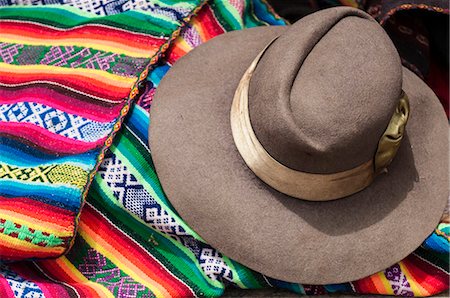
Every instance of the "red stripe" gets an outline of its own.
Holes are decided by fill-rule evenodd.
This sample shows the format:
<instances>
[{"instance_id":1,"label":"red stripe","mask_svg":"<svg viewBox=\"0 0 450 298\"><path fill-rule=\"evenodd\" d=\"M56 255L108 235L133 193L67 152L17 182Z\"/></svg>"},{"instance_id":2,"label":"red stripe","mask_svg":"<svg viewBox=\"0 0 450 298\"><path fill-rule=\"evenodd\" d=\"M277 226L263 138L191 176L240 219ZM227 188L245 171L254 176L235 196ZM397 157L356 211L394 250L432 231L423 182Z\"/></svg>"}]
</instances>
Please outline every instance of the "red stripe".
<instances>
[{"instance_id":1,"label":"red stripe","mask_svg":"<svg viewBox=\"0 0 450 298\"><path fill-rule=\"evenodd\" d=\"M66 271L62 269L58 263L54 260L44 260L36 262L36 263L47 275L54 279L71 285L79 293L80 297L93 298L97 297L101 297L95 290L88 286L75 280L72 276L68 275ZM67 267L66 270L73 271Z\"/></svg>"},{"instance_id":2,"label":"red stripe","mask_svg":"<svg viewBox=\"0 0 450 298\"><path fill-rule=\"evenodd\" d=\"M35 269L33 265L28 262L22 262L18 263L14 263L9 266L11 269L27 280L34 282L41 289L44 294L45 298L70 298L71 296L68 291L73 293L73 289L68 289L62 285L59 284L42 277L40 272Z\"/></svg>"},{"instance_id":3,"label":"red stripe","mask_svg":"<svg viewBox=\"0 0 450 298\"><path fill-rule=\"evenodd\" d=\"M26 259L35 258L42 258L57 257L59 252L51 251L33 250L29 251L25 251L21 249L19 248L21 247L15 248L10 245L3 245L0 241L0 259L6 261L18 261Z\"/></svg>"},{"instance_id":4,"label":"red stripe","mask_svg":"<svg viewBox=\"0 0 450 298\"><path fill-rule=\"evenodd\" d=\"M191 296L192 294L190 288L176 278L153 257L153 256L138 245L131 241L125 234L110 223L100 214L89 205L87 204L84 208L80 218L80 229L82 225L86 225L109 244L114 247L115 251L110 253L117 254L121 254L123 259L125 259L137 267L153 280L164 287L169 292L172 297L187 296Z\"/></svg>"},{"instance_id":5,"label":"red stripe","mask_svg":"<svg viewBox=\"0 0 450 298\"><path fill-rule=\"evenodd\" d=\"M8 210L14 212L19 213L31 218L37 218L43 221L50 221L56 224L61 226L65 226L74 225L74 212L65 209L50 205L34 200L26 198L16 197L18 198L8 198L0 196L0 210ZM0 212L0 218L1 216L1 211ZM35 212L38 210L40 212Z\"/></svg>"},{"instance_id":6,"label":"red stripe","mask_svg":"<svg viewBox=\"0 0 450 298\"><path fill-rule=\"evenodd\" d=\"M122 88L118 87L111 82L97 80L91 77L78 75L58 74L57 72L53 73L47 72L38 74L28 73L15 73L8 71L4 71L0 70L0 82L6 84L19 84L37 81L48 81L60 84L96 97L104 98L110 101L117 102L123 102L123 98L127 98L131 90L131 86L126 88Z\"/></svg>"},{"instance_id":7,"label":"red stripe","mask_svg":"<svg viewBox=\"0 0 450 298\"><path fill-rule=\"evenodd\" d=\"M0 122L0 134L5 134L21 138L33 142L37 146L45 150L66 154L81 154L97 148L102 147L105 142L106 138L102 138L94 142L87 142L71 139L52 133L45 129L32 124L26 123L4 122Z\"/></svg>"},{"instance_id":8,"label":"red stripe","mask_svg":"<svg viewBox=\"0 0 450 298\"><path fill-rule=\"evenodd\" d=\"M203 43L225 32L215 17L213 12L210 6L205 5L200 11L196 17L195 24L201 27L202 38L204 38ZM178 59L187 54L182 48L177 46L177 41L174 42L172 47L167 51L167 60L170 64L174 64ZM181 35L178 39L182 39Z\"/></svg>"},{"instance_id":9,"label":"red stripe","mask_svg":"<svg viewBox=\"0 0 450 298\"><path fill-rule=\"evenodd\" d=\"M8 89L0 86L0 104L11 104L19 102L31 102L43 104L63 111L69 113L100 122L109 122L115 119L120 112L122 106L117 104L111 107L107 107L97 100L91 100L88 96L79 95L77 99L75 95L69 96L70 92L60 93L52 89L48 87L39 86L33 87L27 87L23 89L8 88Z\"/></svg>"},{"instance_id":10,"label":"red stripe","mask_svg":"<svg viewBox=\"0 0 450 298\"><path fill-rule=\"evenodd\" d=\"M173 64L179 59L184 56L187 52L185 52L182 48L177 46L177 42L175 42L172 47L168 50L168 55L167 62L171 64Z\"/></svg>"},{"instance_id":11,"label":"red stripe","mask_svg":"<svg viewBox=\"0 0 450 298\"><path fill-rule=\"evenodd\" d=\"M378 291L372 280L370 276L356 281L353 281L352 284L354 287L356 292L359 293L378 293Z\"/></svg>"},{"instance_id":12,"label":"red stripe","mask_svg":"<svg viewBox=\"0 0 450 298\"><path fill-rule=\"evenodd\" d=\"M133 48L148 51L157 50L166 40L166 38L159 38L149 35L140 34L129 31L125 31L109 27L92 24L86 24L76 28L60 30L39 24L17 21L13 22L6 20L0 20L2 33L42 39L52 39L57 40L75 38L81 38L94 41L105 41L117 43L119 46L123 44Z\"/></svg>"},{"instance_id":13,"label":"red stripe","mask_svg":"<svg viewBox=\"0 0 450 298\"><path fill-rule=\"evenodd\" d=\"M214 37L222 34L225 32L224 30L218 22L214 15L214 14L210 6L205 6L200 12L196 21L199 25L200 23L203 30L204 37L206 38L205 42L206 41Z\"/></svg>"},{"instance_id":14,"label":"red stripe","mask_svg":"<svg viewBox=\"0 0 450 298\"><path fill-rule=\"evenodd\" d=\"M436 294L445 290L449 289L449 278L448 274L439 268L425 261L413 254L412 254L403 260L404 264L411 276L414 278L416 283L417 283L431 294Z\"/></svg>"}]
</instances>

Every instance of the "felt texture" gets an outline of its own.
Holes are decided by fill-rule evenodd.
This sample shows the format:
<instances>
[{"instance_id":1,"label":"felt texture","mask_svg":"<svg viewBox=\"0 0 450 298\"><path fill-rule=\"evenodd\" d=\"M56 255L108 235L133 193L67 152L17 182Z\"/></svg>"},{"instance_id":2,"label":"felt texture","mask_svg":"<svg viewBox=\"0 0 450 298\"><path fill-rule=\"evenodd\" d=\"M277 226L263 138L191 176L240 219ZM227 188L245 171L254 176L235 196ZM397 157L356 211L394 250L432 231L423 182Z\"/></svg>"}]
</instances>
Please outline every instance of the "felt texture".
<instances>
[{"instance_id":1,"label":"felt texture","mask_svg":"<svg viewBox=\"0 0 450 298\"><path fill-rule=\"evenodd\" d=\"M249 267L271 277L287 281L311 284L338 283L361 278L390 266L408 255L432 232L439 220L448 197L448 130L446 116L436 96L422 81L408 70L403 69L403 89L410 97L411 115L403 143L387 174L380 176L365 190L346 198L330 202L308 202L286 196L268 187L249 170L237 151L232 139L229 116L231 103L235 89L244 71L262 48L271 40L286 31L279 27L252 29L225 34L199 47L178 61L162 81L155 95L151 112L150 144L156 169L168 198L182 217L199 235L224 254ZM377 36L378 29L368 26L368 36ZM375 104L377 114L382 114L383 106ZM272 61L275 68L282 57ZM341 24L349 27L354 20ZM399 58L385 57L388 62ZM298 37L303 34L298 26ZM390 91L397 96L399 90ZM398 65L391 70L396 73ZM339 113L350 113L348 109ZM269 120L265 126L273 125Z\"/></svg>"},{"instance_id":2,"label":"felt texture","mask_svg":"<svg viewBox=\"0 0 450 298\"><path fill-rule=\"evenodd\" d=\"M359 10L347 9L333 9L321 11L298 21L269 48L258 65L250 85L249 96L249 108L252 125L258 139L271 156L289 168L312 173L333 173L352 169L372 159L376 150L380 138L387 126L397 104L401 91L401 63L395 48L384 31L370 16Z\"/></svg>"}]
</instances>

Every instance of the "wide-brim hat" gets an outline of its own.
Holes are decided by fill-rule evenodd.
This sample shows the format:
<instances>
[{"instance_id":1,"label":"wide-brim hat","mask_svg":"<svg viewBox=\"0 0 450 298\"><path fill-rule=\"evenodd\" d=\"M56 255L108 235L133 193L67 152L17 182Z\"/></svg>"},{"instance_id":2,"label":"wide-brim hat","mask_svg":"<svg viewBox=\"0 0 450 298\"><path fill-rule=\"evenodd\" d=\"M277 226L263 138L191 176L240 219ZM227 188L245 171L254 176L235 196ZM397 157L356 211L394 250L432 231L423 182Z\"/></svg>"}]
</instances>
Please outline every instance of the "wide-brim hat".
<instances>
[{"instance_id":1,"label":"wide-brim hat","mask_svg":"<svg viewBox=\"0 0 450 298\"><path fill-rule=\"evenodd\" d=\"M438 224L448 198L448 121L438 98L422 80L402 66L394 46L384 31L370 16L359 10L347 8L333 8L310 15L291 26L255 28L224 34L198 47L177 62L163 79L156 93L151 110L150 143L154 164L166 195L182 218L208 243L230 258L270 277L292 282L311 284L339 283L359 279L389 267L414 251Z\"/></svg>"}]
</instances>

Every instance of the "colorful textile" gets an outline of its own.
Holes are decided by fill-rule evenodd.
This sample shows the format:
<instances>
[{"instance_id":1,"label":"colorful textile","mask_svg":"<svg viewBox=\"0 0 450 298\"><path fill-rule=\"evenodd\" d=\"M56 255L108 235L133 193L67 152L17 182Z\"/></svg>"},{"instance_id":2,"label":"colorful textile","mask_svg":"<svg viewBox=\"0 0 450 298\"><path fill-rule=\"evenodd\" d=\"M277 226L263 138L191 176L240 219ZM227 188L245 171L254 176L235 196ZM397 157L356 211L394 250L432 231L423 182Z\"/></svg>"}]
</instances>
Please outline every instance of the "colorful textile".
<instances>
[{"instance_id":1,"label":"colorful textile","mask_svg":"<svg viewBox=\"0 0 450 298\"><path fill-rule=\"evenodd\" d=\"M213 0L203 6L189 22L184 23L179 35L157 63L150 69L144 93L133 105L104 157L87 195L87 201L81 213L78 230L72 249L65 255L56 259L25 261L3 264L0 268L0 297L163 297L220 296L227 287L254 289L269 287L285 288L300 294L345 293L390 294L409 296L425 296L435 294L448 289L449 267L448 257L449 251L450 224L442 223L418 250L400 262L383 271L361 280L343 284L322 286L294 284L272 279L253 271L226 257L203 241L179 216L165 196L155 172L148 143L149 112L153 95L161 79L174 62L198 45L224 32L249 27L272 24L283 25L283 21L273 15L267 5L259 0ZM45 155L29 155L34 164L22 163L22 167L34 168L42 164L47 165ZM8 140L3 149L0 141L0 153L19 148ZM80 155L96 156L90 151Z\"/></svg>"},{"instance_id":2,"label":"colorful textile","mask_svg":"<svg viewBox=\"0 0 450 298\"><path fill-rule=\"evenodd\" d=\"M146 11L129 11L116 15L100 16L67 6L18 7L14 6L0 8L0 153L0 260L16 260L32 258L57 257L64 253L73 242L80 210L97 169L129 109L130 102L138 95L139 82L145 80L149 69L164 51L189 13L197 9L200 2L193 0L170 6L158 2L158 8ZM89 0L81 6L87 8Z\"/></svg>"}]
</instances>

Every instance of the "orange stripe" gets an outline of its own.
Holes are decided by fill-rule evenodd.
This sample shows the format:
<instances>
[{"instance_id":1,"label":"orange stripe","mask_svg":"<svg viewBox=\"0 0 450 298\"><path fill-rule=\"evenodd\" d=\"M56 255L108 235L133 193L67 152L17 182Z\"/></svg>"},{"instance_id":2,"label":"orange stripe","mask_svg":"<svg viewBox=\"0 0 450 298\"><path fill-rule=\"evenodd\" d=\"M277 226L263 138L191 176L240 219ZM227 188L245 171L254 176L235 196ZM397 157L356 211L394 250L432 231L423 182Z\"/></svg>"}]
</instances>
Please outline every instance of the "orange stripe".
<instances>
[{"instance_id":1,"label":"orange stripe","mask_svg":"<svg viewBox=\"0 0 450 298\"><path fill-rule=\"evenodd\" d=\"M26 259L33 258L43 258L56 257L60 255L64 252L65 247L53 247L55 248L38 247L25 241L22 241L24 245L32 245L33 247L26 246L22 246L6 241L0 237L0 259L7 261L13 261ZM6 243L6 245L3 244Z\"/></svg>"},{"instance_id":2,"label":"orange stripe","mask_svg":"<svg viewBox=\"0 0 450 298\"><path fill-rule=\"evenodd\" d=\"M68 284L75 288L83 297L96 298L103 298L109 293L112 297L112 294L108 291L101 285L97 283L90 281L79 272L79 270L72 265L67 259L66 257L61 257L54 260L45 260L36 262L36 266L37 265L42 268L44 272L54 279Z\"/></svg>"},{"instance_id":3,"label":"orange stripe","mask_svg":"<svg viewBox=\"0 0 450 298\"><path fill-rule=\"evenodd\" d=\"M110 52L129 52L134 56L145 57L149 57L158 50L161 45L166 42L166 38L156 38L150 35L145 35L127 31L127 32L109 27L101 26L92 24L88 24L78 27L70 29L58 29L35 23L16 21L0 20L2 31L0 38L2 40L21 40L25 43L38 43L44 45L74 45L93 44L95 49L105 47L110 49Z\"/></svg>"},{"instance_id":4,"label":"orange stripe","mask_svg":"<svg viewBox=\"0 0 450 298\"><path fill-rule=\"evenodd\" d=\"M6 210L16 212L28 217L37 218L46 222L51 221L57 225L62 226L67 226L68 222L74 222L75 213L71 211L34 200L26 198L7 198L0 196L0 210ZM39 213L35 212L39 209ZM3 211L0 211L1 215Z\"/></svg>"},{"instance_id":5,"label":"orange stripe","mask_svg":"<svg viewBox=\"0 0 450 298\"><path fill-rule=\"evenodd\" d=\"M108 78L103 71L98 70L76 69L68 69L56 67L19 66L6 65L2 63L0 66L0 82L7 84L18 84L28 82L45 80L58 83L81 91L92 95L113 100L120 102L129 95L132 86L136 79L118 80L113 79L118 76Z\"/></svg>"}]
</instances>

